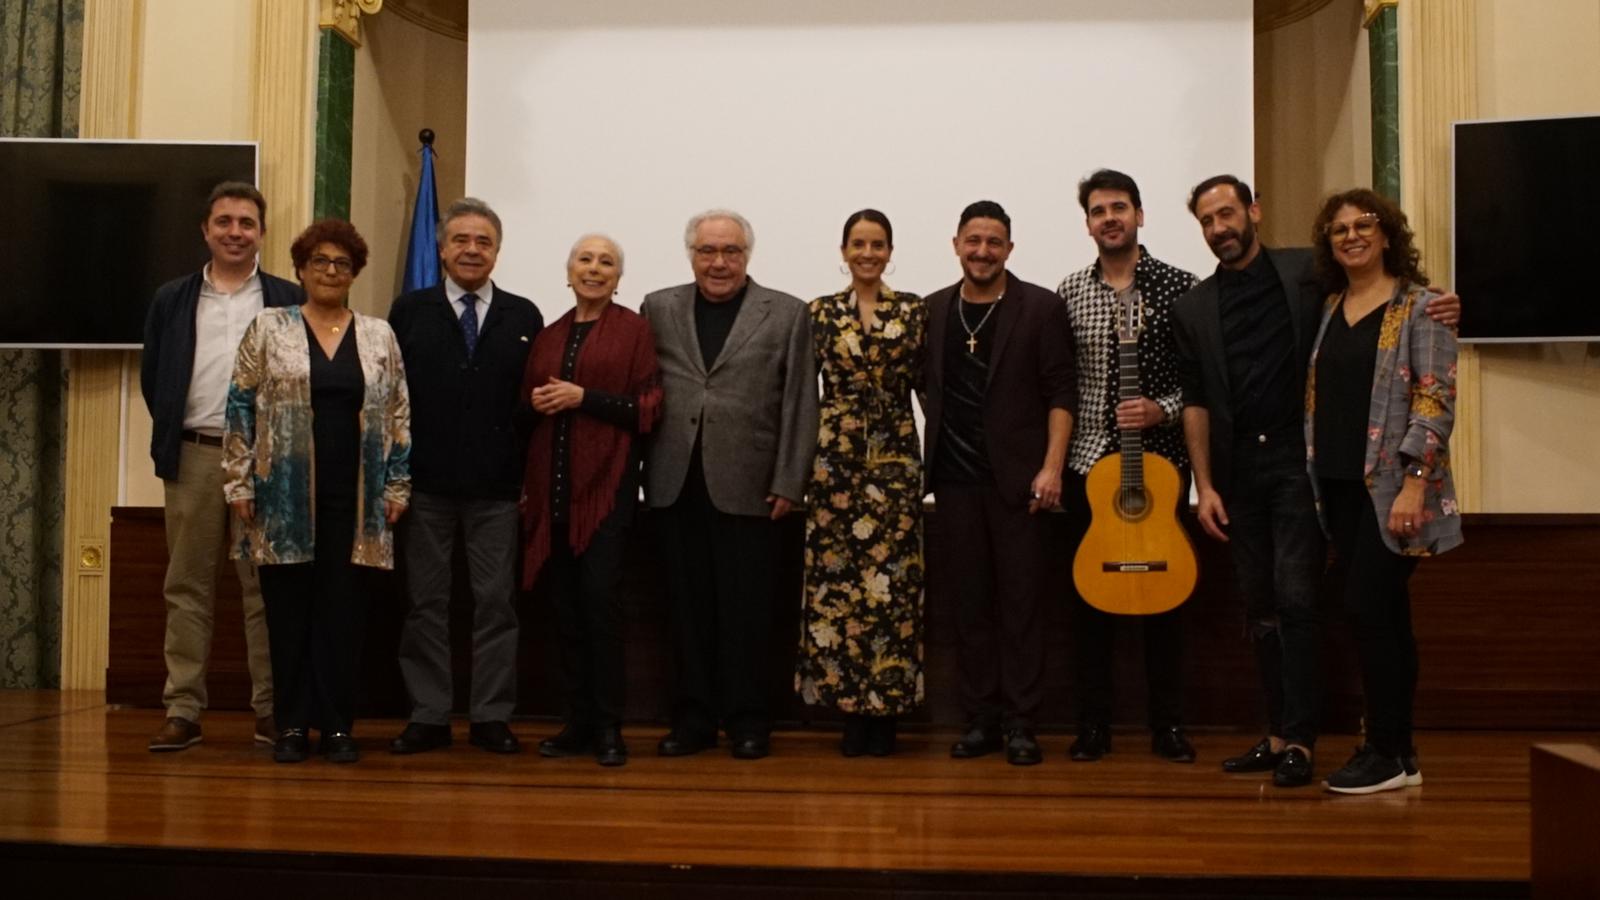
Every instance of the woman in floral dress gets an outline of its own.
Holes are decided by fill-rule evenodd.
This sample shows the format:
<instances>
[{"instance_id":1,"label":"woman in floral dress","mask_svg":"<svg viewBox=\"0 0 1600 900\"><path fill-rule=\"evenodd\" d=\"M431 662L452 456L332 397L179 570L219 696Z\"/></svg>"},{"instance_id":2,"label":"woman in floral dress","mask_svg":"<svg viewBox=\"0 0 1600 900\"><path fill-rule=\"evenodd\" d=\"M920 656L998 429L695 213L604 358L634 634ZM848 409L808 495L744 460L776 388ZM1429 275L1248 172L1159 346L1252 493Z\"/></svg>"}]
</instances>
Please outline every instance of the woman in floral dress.
<instances>
[{"instance_id":1,"label":"woman in floral dress","mask_svg":"<svg viewBox=\"0 0 1600 900\"><path fill-rule=\"evenodd\" d=\"M920 374L925 314L922 298L890 289L881 279L892 254L892 227L883 213L869 209L852 214L845 223L841 251L851 288L811 301L812 329L823 386L819 446L810 484L805 556L806 579L796 689L807 704L836 707L847 717L840 749L844 756L893 753L897 717L916 708L923 700L923 646L922 467L911 396Z\"/></svg>"}]
</instances>

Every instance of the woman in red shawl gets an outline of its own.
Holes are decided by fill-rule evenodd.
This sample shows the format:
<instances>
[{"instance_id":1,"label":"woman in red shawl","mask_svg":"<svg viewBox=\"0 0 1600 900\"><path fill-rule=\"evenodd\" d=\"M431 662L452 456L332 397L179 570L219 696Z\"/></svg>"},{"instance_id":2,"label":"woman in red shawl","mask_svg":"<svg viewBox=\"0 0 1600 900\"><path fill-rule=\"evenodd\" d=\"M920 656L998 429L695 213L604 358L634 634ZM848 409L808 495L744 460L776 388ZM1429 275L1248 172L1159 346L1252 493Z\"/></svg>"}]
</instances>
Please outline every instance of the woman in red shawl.
<instances>
[{"instance_id":1,"label":"woman in red shawl","mask_svg":"<svg viewBox=\"0 0 1600 900\"><path fill-rule=\"evenodd\" d=\"M601 765L622 766L628 757L620 730L624 688L620 582L626 535L638 502L641 452L637 438L649 432L659 417L662 395L653 335L647 322L636 313L612 303L623 268L623 253L613 240L600 235L585 235L574 244L568 259L568 281L576 300L576 307L537 335L528 358L522 395L535 413L521 499L525 539L523 581L528 590L543 571L557 610L559 650L567 698L566 724L560 733L539 743L541 754L550 758L594 754Z\"/></svg>"}]
</instances>

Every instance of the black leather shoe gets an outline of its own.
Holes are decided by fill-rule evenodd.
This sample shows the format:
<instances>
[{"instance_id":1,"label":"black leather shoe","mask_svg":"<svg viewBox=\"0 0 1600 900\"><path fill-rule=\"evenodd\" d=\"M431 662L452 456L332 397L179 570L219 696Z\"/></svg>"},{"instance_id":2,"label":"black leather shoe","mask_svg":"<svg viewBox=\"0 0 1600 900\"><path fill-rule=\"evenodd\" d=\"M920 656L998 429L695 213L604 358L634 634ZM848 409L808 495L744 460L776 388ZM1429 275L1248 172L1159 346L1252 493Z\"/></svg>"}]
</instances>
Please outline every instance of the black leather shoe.
<instances>
[{"instance_id":1,"label":"black leather shoe","mask_svg":"<svg viewBox=\"0 0 1600 900\"><path fill-rule=\"evenodd\" d=\"M866 752L875 757L886 757L892 755L895 749L896 743L897 719L893 716L870 718L869 723Z\"/></svg>"},{"instance_id":2,"label":"black leather shoe","mask_svg":"<svg viewBox=\"0 0 1600 900\"><path fill-rule=\"evenodd\" d=\"M613 726L599 729L594 742L596 759L600 766L615 767L626 765L628 754L626 746L622 738L619 727Z\"/></svg>"},{"instance_id":3,"label":"black leather shoe","mask_svg":"<svg viewBox=\"0 0 1600 900\"><path fill-rule=\"evenodd\" d=\"M716 746L716 737L704 737L692 735L675 730L670 732L660 740L657 746L658 755L664 757L680 757L696 754Z\"/></svg>"},{"instance_id":4,"label":"black leather shoe","mask_svg":"<svg viewBox=\"0 0 1600 900\"><path fill-rule=\"evenodd\" d=\"M840 751L841 755L848 758L859 757L866 752L872 721L868 717L858 714L848 714L845 719L841 736Z\"/></svg>"},{"instance_id":5,"label":"black leather shoe","mask_svg":"<svg viewBox=\"0 0 1600 900\"><path fill-rule=\"evenodd\" d=\"M1039 745L1033 734L1025 730L1013 730L1008 734L1006 744L1006 758L1008 763L1015 766L1026 766L1039 764L1042 760L1042 753Z\"/></svg>"},{"instance_id":6,"label":"black leather shoe","mask_svg":"<svg viewBox=\"0 0 1600 900\"><path fill-rule=\"evenodd\" d=\"M1273 782L1275 786L1284 788L1305 786L1311 783L1313 773L1312 762L1309 756L1298 747L1288 747L1273 773Z\"/></svg>"},{"instance_id":7,"label":"black leather shoe","mask_svg":"<svg viewBox=\"0 0 1600 900\"><path fill-rule=\"evenodd\" d=\"M299 728L289 728L282 731L274 743L273 748L273 757L275 762L282 763L297 763L306 760L309 754L309 741L305 731Z\"/></svg>"},{"instance_id":8,"label":"black leather shoe","mask_svg":"<svg viewBox=\"0 0 1600 900\"><path fill-rule=\"evenodd\" d=\"M566 758L587 755L594 751L594 732L590 729L577 726L569 723L556 735L541 740L538 745L539 755L550 758Z\"/></svg>"},{"instance_id":9,"label":"black leather shoe","mask_svg":"<svg viewBox=\"0 0 1600 900\"><path fill-rule=\"evenodd\" d=\"M1152 734L1152 752L1169 761L1180 763L1193 763L1197 757L1195 751L1180 725L1158 730Z\"/></svg>"},{"instance_id":10,"label":"black leather shoe","mask_svg":"<svg viewBox=\"0 0 1600 900\"><path fill-rule=\"evenodd\" d=\"M1245 753L1224 759L1221 764L1223 771L1230 773L1249 773L1271 771L1277 767L1284 757L1283 752L1272 752L1269 738L1263 738Z\"/></svg>"},{"instance_id":11,"label":"black leather shoe","mask_svg":"<svg viewBox=\"0 0 1600 900\"><path fill-rule=\"evenodd\" d=\"M748 735L732 739L731 756L736 759L747 760L754 760L764 758L770 754L770 742L768 737L759 735Z\"/></svg>"},{"instance_id":12,"label":"black leather shoe","mask_svg":"<svg viewBox=\"0 0 1600 900\"><path fill-rule=\"evenodd\" d=\"M355 740L350 734L343 732L322 733L318 751L332 763L353 763L359 760L360 754L359 748Z\"/></svg>"},{"instance_id":13,"label":"black leather shoe","mask_svg":"<svg viewBox=\"0 0 1600 900\"><path fill-rule=\"evenodd\" d=\"M1069 756L1072 761L1079 762L1097 761L1111 750L1111 736L1108 728L1101 725L1081 725L1077 737L1069 748Z\"/></svg>"},{"instance_id":14,"label":"black leather shoe","mask_svg":"<svg viewBox=\"0 0 1600 900\"><path fill-rule=\"evenodd\" d=\"M512 732L506 722L498 721L472 723L469 730L469 743L486 751L499 754L514 754L520 752L520 742Z\"/></svg>"},{"instance_id":15,"label":"black leather shoe","mask_svg":"<svg viewBox=\"0 0 1600 900\"><path fill-rule=\"evenodd\" d=\"M452 742L452 735L449 725L434 725L415 722L409 722L401 733L390 742L389 751L393 754L406 755L420 753L450 746Z\"/></svg>"},{"instance_id":16,"label":"black leather shoe","mask_svg":"<svg viewBox=\"0 0 1600 900\"><path fill-rule=\"evenodd\" d=\"M963 759L980 757L1001 750L1004 745L1004 738L998 729L991 726L975 725L965 735L951 746L950 753L952 758Z\"/></svg>"}]
</instances>

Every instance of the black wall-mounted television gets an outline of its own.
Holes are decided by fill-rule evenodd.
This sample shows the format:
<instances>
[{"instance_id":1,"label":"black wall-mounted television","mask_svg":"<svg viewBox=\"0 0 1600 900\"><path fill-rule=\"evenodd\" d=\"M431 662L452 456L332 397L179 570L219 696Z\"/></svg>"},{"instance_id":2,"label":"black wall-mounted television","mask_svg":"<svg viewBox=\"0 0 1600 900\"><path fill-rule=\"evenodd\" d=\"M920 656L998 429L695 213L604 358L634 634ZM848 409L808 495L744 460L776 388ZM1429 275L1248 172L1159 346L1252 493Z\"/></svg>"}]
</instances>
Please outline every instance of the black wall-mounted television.
<instances>
[{"instance_id":1,"label":"black wall-mounted television","mask_svg":"<svg viewBox=\"0 0 1600 900\"><path fill-rule=\"evenodd\" d=\"M1463 297L1460 338L1468 342L1600 341L1600 290L1588 255L1600 252L1600 115L1556 118L1457 122L1454 127L1453 210L1453 287Z\"/></svg>"},{"instance_id":2,"label":"black wall-mounted television","mask_svg":"<svg viewBox=\"0 0 1600 900\"><path fill-rule=\"evenodd\" d=\"M201 267L209 257L200 232L207 198L215 184L229 179L257 183L257 144L39 139L0 139L0 347L137 348L142 345L143 322L153 291L164 282Z\"/></svg>"}]
</instances>

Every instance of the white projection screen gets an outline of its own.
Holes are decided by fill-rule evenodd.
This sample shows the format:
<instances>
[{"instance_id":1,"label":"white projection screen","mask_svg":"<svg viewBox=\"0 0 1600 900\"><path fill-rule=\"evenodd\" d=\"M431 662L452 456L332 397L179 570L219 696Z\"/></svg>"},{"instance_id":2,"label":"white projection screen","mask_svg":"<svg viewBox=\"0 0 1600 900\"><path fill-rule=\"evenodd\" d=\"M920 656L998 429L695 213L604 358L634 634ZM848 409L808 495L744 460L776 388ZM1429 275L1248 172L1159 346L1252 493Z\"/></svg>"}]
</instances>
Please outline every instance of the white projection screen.
<instances>
[{"instance_id":1,"label":"white projection screen","mask_svg":"<svg viewBox=\"0 0 1600 900\"><path fill-rule=\"evenodd\" d=\"M549 321L572 306L563 268L571 243L583 232L607 232L623 246L626 265L618 301L635 308L647 291L692 280L681 237L687 217L710 206L735 208L752 220L757 240L748 271L756 281L806 298L840 289L840 228L848 213L866 206L883 210L895 225L895 269L886 282L924 295L960 278L950 242L960 210L973 199L997 199L1014 219L1012 269L1022 278L1051 287L1095 256L1076 199L1076 181L1102 165L1127 171L1140 183L1146 216L1142 239L1156 256L1203 275L1215 266L1184 201L1198 180L1227 171L1249 179L1253 169L1252 0L993 0L989 2L790 0L590 0L580 3L473 0L470 11L467 188L502 214L506 235L494 280L505 288L534 298Z\"/></svg>"}]
</instances>

